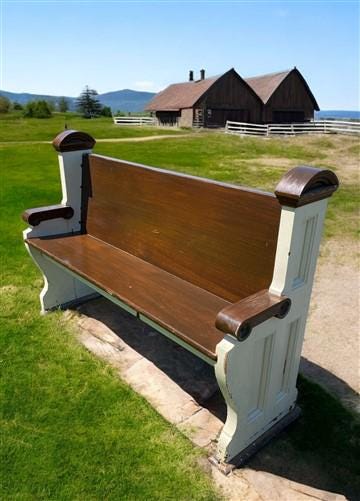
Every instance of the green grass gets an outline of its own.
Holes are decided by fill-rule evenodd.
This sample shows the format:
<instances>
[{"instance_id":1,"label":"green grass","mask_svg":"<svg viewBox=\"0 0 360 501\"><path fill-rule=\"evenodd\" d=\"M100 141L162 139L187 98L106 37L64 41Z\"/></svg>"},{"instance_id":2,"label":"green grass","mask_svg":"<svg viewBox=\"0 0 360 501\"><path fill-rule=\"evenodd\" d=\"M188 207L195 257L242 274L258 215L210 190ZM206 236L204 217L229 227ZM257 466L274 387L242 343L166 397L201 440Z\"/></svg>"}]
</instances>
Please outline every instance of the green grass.
<instances>
[{"instance_id":1,"label":"green grass","mask_svg":"<svg viewBox=\"0 0 360 501\"><path fill-rule=\"evenodd\" d=\"M59 133L64 130L66 124L68 129L82 130L92 135L97 139L106 138L132 138L168 134L179 134L178 130L166 128L144 127L135 127L114 125L112 118L106 117L101 117L94 119L85 119L74 113L55 113L50 119L42 119L22 118L21 113L14 113L10 114L0 114L0 142L33 141L51 141Z\"/></svg>"},{"instance_id":2,"label":"green grass","mask_svg":"<svg viewBox=\"0 0 360 501\"><path fill-rule=\"evenodd\" d=\"M278 182L281 175L288 168L266 165L260 166L259 159L272 157L277 158L283 157L294 160L294 165L299 157L310 164L317 156L317 151L301 146L293 145L274 139L266 140L255 138L242 139L220 133L204 133L197 136L177 138L173 141L167 140L165 149L162 141L137 143L135 148L132 143L101 143L96 146L96 152L104 154L175 170L228 182L234 182L259 188L273 190L274 183Z\"/></svg>"},{"instance_id":3,"label":"green grass","mask_svg":"<svg viewBox=\"0 0 360 501\"><path fill-rule=\"evenodd\" d=\"M300 142L277 139L242 138L213 133L166 141L166 149L161 141L137 143L135 148L132 143L101 143L96 146L95 152L107 155L174 170L231 183L254 187L272 192L283 174L292 167L302 164L331 168L336 171L340 179L340 188L330 201L325 224L325 237L340 237L353 238L359 235L358 213L360 204L360 192L357 178L351 183L342 181L342 166L325 164L327 152L335 147L331 139L326 138ZM356 139L344 137L344 143L350 143L349 149L355 148ZM356 152L349 151L353 162L356 158ZM282 158L288 160L287 164L281 163ZM346 169L346 158L344 154L343 160Z\"/></svg>"},{"instance_id":4,"label":"green grass","mask_svg":"<svg viewBox=\"0 0 360 501\"><path fill-rule=\"evenodd\" d=\"M23 286L2 288L3 314L1 345L2 359L1 398L2 405L1 426L1 500L22 499L70 499L128 499L135 500L156 499L213 500L217 499L208 479L196 463L197 453L186 439L171 427L140 397L119 381L112 371L91 356L77 343L59 314L40 318L37 314L39 281L30 270L29 278Z\"/></svg>"},{"instance_id":5,"label":"green grass","mask_svg":"<svg viewBox=\"0 0 360 501\"><path fill-rule=\"evenodd\" d=\"M197 466L198 450L168 424L143 400L117 378L110 369L87 353L75 340L61 313L40 317L38 299L41 282L40 273L26 254L20 232L25 226L19 216L25 208L57 203L61 197L57 159L51 146L44 144L0 145L1 189L1 258L2 262L1 313L1 427L1 500L127 499L132 500L209 500L218 498L209 479ZM335 148L327 142L244 139L213 133L184 138L134 143L99 143L95 149L99 153L222 180L272 190L282 173L289 168L279 161L285 157L292 164L326 162L327 152ZM359 420L317 386L301 378L299 390L303 416L299 422L266 449L272 463L277 456L283 468L304 469L309 466L327 478L327 486L350 495L359 491ZM353 237L358 196L356 185L347 182L329 203L327 234L330 238ZM39 120L25 127L26 138L51 140L53 135ZM343 138L348 154L356 154L353 141ZM25 140L18 131L18 140Z\"/></svg>"},{"instance_id":6,"label":"green grass","mask_svg":"<svg viewBox=\"0 0 360 501\"><path fill-rule=\"evenodd\" d=\"M1 149L1 204L2 210L1 227L1 349L1 448L0 497L4 500L97 500L101 499L118 500L212 500L219 499L209 478L201 469L197 462L202 453L192 447L189 441L161 418L146 401L137 395L124 384L101 362L96 360L77 343L60 313L56 313L45 317L40 317L38 296L42 283L39 272L27 255L21 237L21 230L26 226L19 217L24 208L58 201L60 196L57 160L52 148L46 145L18 146L13 145Z\"/></svg>"}]
</instances>

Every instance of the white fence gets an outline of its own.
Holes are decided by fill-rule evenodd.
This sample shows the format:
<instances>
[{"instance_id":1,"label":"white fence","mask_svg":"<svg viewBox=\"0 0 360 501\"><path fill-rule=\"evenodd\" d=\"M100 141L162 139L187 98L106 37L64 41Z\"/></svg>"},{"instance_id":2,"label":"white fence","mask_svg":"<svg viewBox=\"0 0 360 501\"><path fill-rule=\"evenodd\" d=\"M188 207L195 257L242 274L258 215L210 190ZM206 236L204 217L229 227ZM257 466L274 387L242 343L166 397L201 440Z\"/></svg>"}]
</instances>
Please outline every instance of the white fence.
<instances>
[{"instance_id":1,"label":"white fence","mask_svg":"<svg viewBox=\"0 0 360 501\"><path fill-rule=\"evenodd\" d=\"M128 126L134 126L155 125L157 120L153 119L155 118L149 117L125 116L121 116L117 117L113 117L114 123L114 124Z\"/></svg>"},{"instance_id":2,"label":"white fence","mask_svg":"<svg viewBox=\"0 0 360 501\"><path fill-rule=\"evenodd\" d=\"M225 129L226 133L242 135L259 136L289 135L312 134L326 134L330 133L347 134L351 134L360 135L360 122L352 121L343 121L321 120L302 123L282 124L265 124L261 125L257 124L227 121Z\"/></svg>"}]
</instances>

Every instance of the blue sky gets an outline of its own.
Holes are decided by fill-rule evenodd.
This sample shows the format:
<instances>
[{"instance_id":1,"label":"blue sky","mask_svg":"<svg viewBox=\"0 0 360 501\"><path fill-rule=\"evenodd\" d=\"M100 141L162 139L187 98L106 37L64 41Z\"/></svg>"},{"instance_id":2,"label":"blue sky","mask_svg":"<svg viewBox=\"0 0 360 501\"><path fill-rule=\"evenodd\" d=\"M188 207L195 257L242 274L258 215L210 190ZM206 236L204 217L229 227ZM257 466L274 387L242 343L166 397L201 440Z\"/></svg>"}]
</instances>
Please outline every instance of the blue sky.
<instances>
[{"instance_id":1,"label":"blue sky","mask_svg":"<svg viewBox=\"0 0 360 501\"><path fill-rule=\"evenodd\" d=\"M270 1L165 1L30 1L2 0L2 30L1 50L2 64L0 88L15 92L27 92L77 96L87 83L100 93L125 88L158 91L170 83L187 79L189 68L197 73L204 67L208 75L219 74L233 67L244 77L297 67L307 80L322 109L355 109L359 107L359 3L350 0Z\"/></svg>"}]
</instances>

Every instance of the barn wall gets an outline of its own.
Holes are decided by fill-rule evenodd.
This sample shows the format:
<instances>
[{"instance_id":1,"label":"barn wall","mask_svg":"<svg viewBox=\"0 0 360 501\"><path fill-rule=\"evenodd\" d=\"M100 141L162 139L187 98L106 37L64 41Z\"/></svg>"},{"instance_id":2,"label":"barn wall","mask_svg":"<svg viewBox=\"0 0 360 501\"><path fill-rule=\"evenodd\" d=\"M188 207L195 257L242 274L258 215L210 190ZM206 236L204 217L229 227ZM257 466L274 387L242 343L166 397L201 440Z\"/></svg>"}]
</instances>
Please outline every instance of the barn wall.
<instances>
[{"instance_id":1,"label":"barn wall","mask_svg":"<svg viewBox=\"0 0 360 501\"><path fill-rule=\"evenodd\" d=\"M247 121L257 123L261 121L262 105L259 99L255 96L244 82L233 72L227 73L215 83L201 100L196 104L206 110L208 109L213 110L210 117L206 112L204 115L206 121L206 125L219 125L224 126L227 119L235 121L237 116L240 121ZM223 122L218 124L217 121Z\"/></svg>"},{"instance_id":2,"label":"barn wall","mask_svg":"<svg viewBox=\"0 0 360 501\"><path fill-rule=\"evenodd\" d=\"M179 119L179 126L182 127L192 127L193 123L193 108L189 108L185 109L182 109L181 111L181 115Z\"/></svg>"},{"instance_id":3,"label":"barn wall","mask_svg":"<svg viewBox=\"0 0 360 501\"><path fill-rule=\"evenodd\" d=\"M307 121L313 119L314 115L314 105L303 82L296 72L293 72L282 82L269 101L264 107L263 116L263 122L268 123L273 121L273 111L283 111L287 110L292 111L304 111L304 120Z\"/></svg>"},{"instance_id":4,"label":"barn wall","mask_svg":"<svg viewBox=\"0 0 360 501\"><path fill-rule=\"evenodd\" d=\"M156 113L156 117L158 121L159 125L166 125L173 126L177 124L177 120L178 120L180 116L180 112L174 111L157 111Z\"/></svg>"}]
</instances>

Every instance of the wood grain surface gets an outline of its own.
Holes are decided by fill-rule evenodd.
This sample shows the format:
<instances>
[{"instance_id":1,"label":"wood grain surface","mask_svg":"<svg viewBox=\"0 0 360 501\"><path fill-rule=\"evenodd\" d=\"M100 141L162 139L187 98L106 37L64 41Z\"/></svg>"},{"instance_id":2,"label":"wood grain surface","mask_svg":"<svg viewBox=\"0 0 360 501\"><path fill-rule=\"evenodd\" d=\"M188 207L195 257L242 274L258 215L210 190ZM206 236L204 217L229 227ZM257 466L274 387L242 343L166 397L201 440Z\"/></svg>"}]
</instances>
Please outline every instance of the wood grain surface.
<instances>
[{"instance_id":1,"label":"wood grain surface","mask_svg":"<svg viewBox=\"0 0 360 501\"><path fill-rule=\"evenodd\" d=\"M60 218L69 219L74 215L74 211L72 207L59 204L55 205L29 209L23 212L22 217L23 220L32 226L37 226L43 221Z\"/></svg>"},{"instance_id":2,"label":"wood grain surface","mask_svg":"<svg viewBox=\"0 0 360 501\"><path fill-rule=\"evenodd\" d=\"M34 238L27 240L28 244L44 253L64 266L130 306L180 338L193 347L212 359L216 359L215 351L217 343L223 338L224 334L215 327L215 320L217 313L230 303L157 267L88 235L76 235L74 236Z\"/></svg>"},{"instance_id":3,"label":"wood grain surface","mask_svg":"<svg viewBox=\"0 0 360 501\"><path fill-rule=\"evenodd\" d=\"M274 195L216 182L90 154L88 167L90 189L86 209L82 213L87 213L86 228L87 233L229 301L233 302L269 286L272 278L280 215L280 206Z\"/></svg>"}]
</instances>

